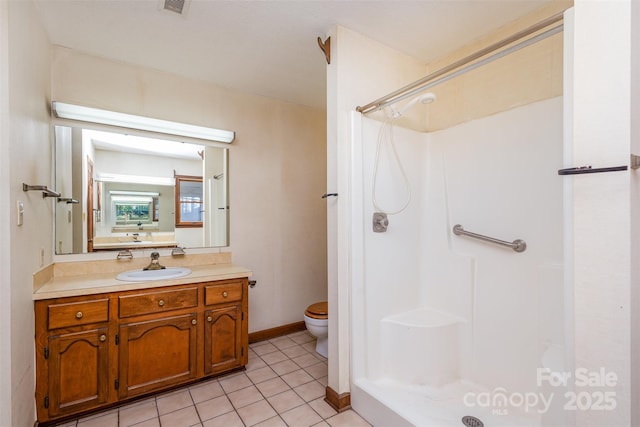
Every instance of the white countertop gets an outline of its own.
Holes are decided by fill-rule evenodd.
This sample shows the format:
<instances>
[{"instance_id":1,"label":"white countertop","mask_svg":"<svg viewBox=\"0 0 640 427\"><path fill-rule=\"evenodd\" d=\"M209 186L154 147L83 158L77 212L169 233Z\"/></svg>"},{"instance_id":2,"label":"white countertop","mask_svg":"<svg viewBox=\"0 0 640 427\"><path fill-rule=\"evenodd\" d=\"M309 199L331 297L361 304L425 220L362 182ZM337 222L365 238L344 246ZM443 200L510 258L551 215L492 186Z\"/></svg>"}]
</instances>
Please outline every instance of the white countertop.
<instances>
[{"instance_id":1,"label":"white countertop","mask_svg":"<svg viewBox=\"0 0 640 427\"><path fill-rule=\"evenodd\" d=\"M251 276L252 272L246 268L233 264L213 264L209 265L188 266L192 271L189 275L174 279L138 282L124 282L116 279L117 273L94 273L71 276L54 277L45 283L33 293L33 300L39 300L62 297L77 296L120 291L152 288L201 282L206 281L242 278Z\"/></svg>"}]
</instances>

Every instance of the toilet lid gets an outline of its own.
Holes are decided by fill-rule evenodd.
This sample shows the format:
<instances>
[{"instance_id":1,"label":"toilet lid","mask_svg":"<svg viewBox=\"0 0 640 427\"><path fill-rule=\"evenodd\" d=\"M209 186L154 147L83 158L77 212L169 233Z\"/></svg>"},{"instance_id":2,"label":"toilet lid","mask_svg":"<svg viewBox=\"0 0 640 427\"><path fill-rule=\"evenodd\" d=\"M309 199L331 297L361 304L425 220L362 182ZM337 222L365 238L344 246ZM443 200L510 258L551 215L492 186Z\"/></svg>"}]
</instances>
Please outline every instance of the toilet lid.
<instances>
[{"instance_id":1,"label":"toilet lid","mask_svg":"<svg viewBox=\"0 0 640 427\"><path fill-rule=\"evenodd\" d=\"M309 317L327 316L328 314L328 304L326 301L322 302L314 303L307 308L306 312ZM310 314L314 316L309 316Z\"/></svg>"}]
</instances>

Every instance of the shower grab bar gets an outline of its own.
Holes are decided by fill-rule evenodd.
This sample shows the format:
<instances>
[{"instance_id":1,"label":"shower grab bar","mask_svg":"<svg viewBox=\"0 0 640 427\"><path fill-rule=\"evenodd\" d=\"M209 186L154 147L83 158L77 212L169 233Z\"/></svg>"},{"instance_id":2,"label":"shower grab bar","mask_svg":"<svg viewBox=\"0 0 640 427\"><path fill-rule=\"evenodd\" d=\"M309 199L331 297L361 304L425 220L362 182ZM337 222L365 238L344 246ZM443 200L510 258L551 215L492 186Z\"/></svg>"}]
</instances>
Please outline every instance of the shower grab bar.
<instances>
[{"instance_id":1,"label":"shower grab bar","mask_svg":"<svg viewBox=\"0 0 640 427\"><path fill-rule=\"evenodd\" d=\"M527 247L525 240L517 239L512 242L510 242L482 235L464 230L463 225L458 224L453 227L453 234L461 236L466 236L489 242L508 247L512 249L517 252L524 252Z\"/></svg>"}]
</instances>

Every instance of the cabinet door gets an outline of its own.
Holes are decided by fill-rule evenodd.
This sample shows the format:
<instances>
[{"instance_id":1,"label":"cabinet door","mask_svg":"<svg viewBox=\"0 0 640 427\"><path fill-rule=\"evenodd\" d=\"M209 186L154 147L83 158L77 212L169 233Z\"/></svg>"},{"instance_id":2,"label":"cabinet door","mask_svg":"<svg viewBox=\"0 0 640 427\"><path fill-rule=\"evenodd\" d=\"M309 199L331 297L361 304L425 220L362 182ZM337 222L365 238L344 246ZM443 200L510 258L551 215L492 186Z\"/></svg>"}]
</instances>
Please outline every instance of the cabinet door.
<instances>
[{"instance_id":1,"label":"cabinet door","mask_svg":"<svg viewBox=\"0 0 640 427\"><path fill-rule=\"evenodd\" d=\"M241 366L245 350L242 344L242 312L241 305L234 306L205 311L205 374L213 374L237 367Z\"/></svg>"},{"instance_id":2,"label":"cabinet door","mask_svg":"<svg viewBox=\"0 0 640 427\"><path fill-rule=\"evenodd\" d=\"M196 337L196 313L183 315L142 322L124 324L120 326L119 373L119 398L129 397L177 384L196 378Z\"/></svg>"},{"instance_id":3,"label":"cabinet door","mask_svg":"<svg viewBox=\"0 0 640 427\"><path fill-rule=\"evenodd\" d=\"M51 417L68 414L95 407L107 402L109 386L108 337L108 327L85 331L51 336L49 340L48 358L49 372L49 394L45 404L49 403L49 413Z\"/></svg>"}]
</instances>

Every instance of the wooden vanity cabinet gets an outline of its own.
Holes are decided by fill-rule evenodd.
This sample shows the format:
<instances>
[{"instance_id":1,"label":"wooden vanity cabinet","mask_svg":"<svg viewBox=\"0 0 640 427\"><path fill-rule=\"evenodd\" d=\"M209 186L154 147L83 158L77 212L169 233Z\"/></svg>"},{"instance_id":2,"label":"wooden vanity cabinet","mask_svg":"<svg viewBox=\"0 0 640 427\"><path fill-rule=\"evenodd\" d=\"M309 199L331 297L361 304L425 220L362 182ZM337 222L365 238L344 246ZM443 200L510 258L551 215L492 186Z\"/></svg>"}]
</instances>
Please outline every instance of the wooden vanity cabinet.
<instances>
[{"instance_id":1,"label":"wooden vanity cabinet","mask_svg":"<svg viewBox=\"0 0 640 427\"><path fill-rule=\"evenodd\" d=\"M36 397L38 406L49 417L60 417L102 405L109 401L109 364L111 331L109 325L109 299L102 297L87 299L72 298L51 301L46 304L35 304L36 323L37 374L41 381L37 383Z\"/></svg>"},{"instance_id":2,"label":"wooden vanity cabinet","mask_svg":"<svg viewBox=\"0 0 640 427\"><path fill-rule=\"evenodd\" d=\"M242 367L248 363L248 279L242 278L227 280L130 291L35 301L36 347L36 402L39 422L52 421L198 380L203 377L224 373Z\"/></svg>"}]
</instances>

